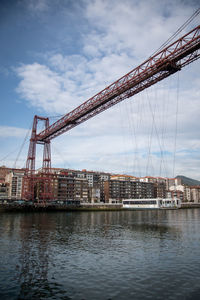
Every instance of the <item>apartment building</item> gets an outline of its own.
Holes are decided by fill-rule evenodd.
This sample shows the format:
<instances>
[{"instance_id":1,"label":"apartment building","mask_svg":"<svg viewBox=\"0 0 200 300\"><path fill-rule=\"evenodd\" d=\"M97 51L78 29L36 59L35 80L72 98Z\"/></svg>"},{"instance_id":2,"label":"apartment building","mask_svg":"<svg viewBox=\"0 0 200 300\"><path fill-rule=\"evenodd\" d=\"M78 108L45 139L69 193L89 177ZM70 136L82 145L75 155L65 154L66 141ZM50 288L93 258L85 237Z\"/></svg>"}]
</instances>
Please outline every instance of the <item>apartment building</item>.
<instances>
[{"instance_id":1,"label":"apartment building","mask_svg":"<svg viewBox=\"0 0 200 300\"><path fill-rule=\"evenodd\" d=\"M5 166L1 166L0 169L0 184L5 184L5 180L6 176L7 175L11 172L9 171L12 171L12 169L8 168Z\"/></svg>"},{"instance_id":2,"label":"apartment building","mask_svg":"<svg viewBox=\"0 0 200 300\"><path fill-rule=\"evenodd\" d=\"M154 193L156 198L165 198L166 196L166 189L167 179L162 177L156 177L148 176L144 176L146 177L142 177L139 179L141 183L142 182L153 183L154 185Z\"/></svg>"},{"instance_id":3,"label":"apartment building","mask_svg":"<svg viewBox=\"0 0 200 300\"><path fill-rule=\"evenodd\" d=\"M76 177L79 178L85 178L88 182L89 194L88 201L94 203L101 202L105 202L104 187L104 182L109 180L110 179L110 175L109 173L90 171L88 171L85 169L81 171L77 171L73 170L72 174Z\"/></svg>"},{"instance_id":4,"label":"apartment building","mask_svg":"<svg viewBox=\"0 0 200 300\"><path fill-rule=\"evenodd\" d=\"M6 176L5 181L7 185L8 183L8 198L13 199L21 199L22 193L22 184L23 178L25 171L22 169L13 169L13 170L9 172Z\"/></svg>"},{"instance_id":5,"label":"apartment building","mask_svg":"<svg viewBox=\"0 0 200 300\"><path fill-rule=\"evenodd\" d=\"M182 185L182 181L181 178L166 178L166 189L169 190L170 190L171 185L172 186L175 186Z\"/></svg>"},{"instance_id":6,"label":"apartment building","mask_svg":"<svg viewBox=\"0 0 200 300\"><path fill-rule=\"evenodd\" d=\"M174 190L170 191L166 191L166 198L173 198L171 199L177 198L181 200L181 202L184 202L184 193L182 191L178 190Z\"/></svg>"},{"instance_id":7,"label":"apartment building","mask_svg":"<svg viewBox=\"0 0 200 300\"><path fill-rule=\"evenodd\" d=\"M92 203L99 203L101 200L100 195L101 197L101 192L100 188L98 188L92 187L94 188L90 188L90 194L89 201Z\"/></svg>"},{"instance_id":8,"label":"apartment building","mask_svg":"<svg viewBox=\"0 0 200 300\"><path fill-rule=\"evenodd\" d=\"M54 192L54 196L56 200L65 201L74 201L74 200L82 202L88 202L89 197L89 193L88 182L85 178L78 178L63 174L59 174L55 180L58 182L54 185L55 187Z\"/></svg>"},{"instance_id":9,"label":"apartment building","mask_svg":"<svg viewBox=\"0 0 200 300\"><path fill-rule=\"evenodd\" d=\"M108 173L100 172L88 171L84 169L84 170L81 171L81 174L85 176L84 177L88 180L89 187L98 188L100 188L100 183L103 181L109 180L110 176L110 174ZM79 175L80 177L80 173L79 171Z\"/></svg>"},{"instance_id":10,"label":"apartment building","mask_svg":"<svg viewBox=\"0 0 200 300\"><path fill-rule=\"evenodd\" d=\"M65 182L65 183L58 183L61 182L61 177L69 178L73 178L71 179L75 184L75 179L79 179L80 180L76 180L77 185L82 179L83 184L86 180L87 186L87 193L84 190L84 194L81 196L84 202L98 202L103 201L104 203L104 189L103 182L110 179L110 174L108 173L101 172L87 171L86 169L82 170L65 169L57 168L52 168L52 173L59 178L59 181L54 181L54 188L53 186L54 194L54 198L56 199L58 194L58 198L63 197L66 199L66 197L73 199L73 197L70 193L74 194L73 193L70 189L70 185L69 185ZM69 194L64 196L65 191L67 190L63 191L62 190L61 186L64 184L69 188L67 188L68 192L66 192ZM65 179L65 181L69 181L68 179ZM39 168L38 173L41 171ZM79 198L78 196L75 198ZM86 193L87 197L86 199Z\"/></svg>"},{"instance_id":11,"label":"apartment building","mask_svg":"<svg viewBox=\"0 0 200 300\"><path fill-rule=\"evenodd\" d=\"M122 202L122 199L138 199L149 198L153 198L155 197L154 192L154 185L151 183L142 182L138 181L129 181L115 180L112 180L104 182L104 186L105 202L109 202L111 203L118 202Z\"/></svg>"},{"instance_id":12,"label":"apartment building","mask_svg":"<svg viewBox=\"0 0 200 300\"><path fill-rule=\"evenodd\" d=\"M8 197L8 195L9 185L5 183L0 183L0 199L7 199Z\"/></svg>"},{"instance_id":13,"label":"apartment building","mask_svg":"<svg viewBox=\"0 0 200 300\"><path fill-rule=\"evenodd\" d=\"M169 191L173 192L172 195L172 196L174 195L178 195L179 192L183 193L182 194L182 201L185 202L191 202L191 188L188 186L181 184L177 185L172 185L169 187Z\"/></svg>"},{"instance_id":14,"label":"apartment building","mask_svg":"<svg viewBox=\"0 0 200 300\"><path fill-rule=\"evenodd\" d=\"M138 181L138 178L134 176L130 175L124 175L126 174L120 175L121 174L117 174L115 175L111 175L110 178L112 180L128 181Z\"/></svg>"},{"instance_id":15,"label":"apartment building","mask_svg":"<svg viewBox=\"0 0 200 300\"><path fill-rule=\"evenodd\" d=\"M200 203L200 186L191 186L190 188L191 202L198 203Z\"/></svg>"}]
</instances>

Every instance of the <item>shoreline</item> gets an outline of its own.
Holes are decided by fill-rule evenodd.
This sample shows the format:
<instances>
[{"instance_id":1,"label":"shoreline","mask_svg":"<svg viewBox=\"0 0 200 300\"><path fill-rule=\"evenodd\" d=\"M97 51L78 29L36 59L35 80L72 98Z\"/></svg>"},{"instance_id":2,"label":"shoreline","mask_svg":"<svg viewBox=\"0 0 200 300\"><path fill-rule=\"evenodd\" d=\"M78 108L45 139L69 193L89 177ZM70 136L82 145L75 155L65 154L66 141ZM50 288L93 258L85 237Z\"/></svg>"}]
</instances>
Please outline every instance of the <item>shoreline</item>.
<instances>
[{"instance_id":1,"label":"shoreline","mask_svg":"<svg viewBox=\"0 0 200 300\"><path fill-rule=\"evenodd\" d=\"M46 212L67 211L115 211L124 210L124 209L121 204L108 204L102 203L104 204L95 203L93 204L89 203L85 203L78 205L47 204L48 205L38 204L10 204L6 204L2 203L4 204L0 204L0 212Z\"/></svg>"},{"instance_id":2,"label":"shoreline","mask_svg":"<svg viewBox=\"0 0 200 300\"><path fill-rule=\"evenodd\" d=\"M100 211L123 211L132 210L136 211L147 210L154 210L152 209L131 209L123 208L121 204L99 203L83 203L79 205L53 204L48 204L45 206L42 204L31 204L27 203L23 204L9 203L3 203L1 204L0 205L0 213L3 212L46 212L67 211ZM182 203L180 209L185 209L200 208L200 203ZM177 210L177 208L166 208L164 209L159 209L162 210Z\"/></svg>"}]
</instances>

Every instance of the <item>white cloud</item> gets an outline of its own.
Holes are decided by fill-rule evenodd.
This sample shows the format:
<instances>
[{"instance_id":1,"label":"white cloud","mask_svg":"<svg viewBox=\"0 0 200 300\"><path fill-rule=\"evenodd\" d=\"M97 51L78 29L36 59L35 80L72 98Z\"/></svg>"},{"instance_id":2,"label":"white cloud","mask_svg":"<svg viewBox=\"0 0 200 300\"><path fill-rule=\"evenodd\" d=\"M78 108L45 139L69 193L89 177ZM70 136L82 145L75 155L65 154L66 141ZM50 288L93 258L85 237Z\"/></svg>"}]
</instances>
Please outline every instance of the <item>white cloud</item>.
<instances>
[{"instance_id":1,"label":"white cloud","mask_svg":"<svg viewBox=\"0 0 200 300\"><path fill-rule=\"evenodd\" d=\"M22 79L17 89L17 91L23 95L25 99L26 99L30 102L32 106L40 108L42 107L44 110L48 111L49 106L53 105L54 107L56 97L60 93L61 79L59 75L52 71L47 67L38 63L34 63L30 65L23 65L17 68L18 76L22 78Z\"/></svg>"},{"instance_id":2,"label":"white cloud","mask_svg":"<svg viewBox=\"0 0 200 300\"><path fill-rule=\"evenodd\" d=\"M158 1L154 0L150 1L131 1L127 0L123 1L97 1L90 1L86 11L87 17L92 23L98 31L94 31L87 36L87 44L96 44L96 48L100 49L104 53L108 54L114 52L121 53L125 51L131 56L137 58L137 61L145 58L151 55L170 35L174 33L177 27L181 26L186 19L194 12L194 8L192 6L184 4L180 1ZM100 31L99 35L96 33ZM185 13L187 8L187 14Z\"/></svg>"},{"instance_id":3,"label":"white cloud","mask_svg":"<svg viewBox=\"0 0 200 300\"><path fill-rule=\"evenodd\" d=\"M27 129L14 127L8 126L0 126L0 137L11 137L24 138L27 133Z\"/></svg>"}]
</instances>

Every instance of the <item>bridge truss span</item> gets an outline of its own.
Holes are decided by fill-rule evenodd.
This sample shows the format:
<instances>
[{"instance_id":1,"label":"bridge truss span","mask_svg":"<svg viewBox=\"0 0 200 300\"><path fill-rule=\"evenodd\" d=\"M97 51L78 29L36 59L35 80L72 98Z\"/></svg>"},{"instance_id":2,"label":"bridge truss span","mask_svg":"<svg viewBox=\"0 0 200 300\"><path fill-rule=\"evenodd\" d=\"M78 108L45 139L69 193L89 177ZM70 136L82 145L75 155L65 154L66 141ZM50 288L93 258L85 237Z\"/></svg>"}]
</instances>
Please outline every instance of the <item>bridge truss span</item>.
<instances>
[{"instance_id":1,"label":"bridge truss span","mask_svg":"<svg viewBox=\"0 0 200 300\"><path fill-rule=\"evenodd\" d=\"M60 135L110 107L125 99L134 95L169 76L174 73L180 70L185 66L199 58L200 54L200 25L170 45L146 60L146 61L113 83L67 114L44 130L37 135L37 139L41 141L50 140Z\"/></svg>"}]
</instances>

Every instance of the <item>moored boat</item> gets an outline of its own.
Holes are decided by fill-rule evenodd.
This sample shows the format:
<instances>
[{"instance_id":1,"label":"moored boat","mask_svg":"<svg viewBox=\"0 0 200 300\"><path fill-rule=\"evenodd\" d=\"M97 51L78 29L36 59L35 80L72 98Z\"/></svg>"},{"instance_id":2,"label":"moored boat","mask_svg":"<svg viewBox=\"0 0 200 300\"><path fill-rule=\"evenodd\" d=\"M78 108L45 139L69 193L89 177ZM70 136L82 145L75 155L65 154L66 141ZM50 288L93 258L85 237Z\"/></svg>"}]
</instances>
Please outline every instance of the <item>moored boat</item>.
<instances>
[{"instance_id":1,"label":"moored boat","mask_svg":"<svg viewBox=\"0 0 200 300\"><path fill-rule=\"evenodd\" d=\"M174 199L170 198L150 198L146 199L124 199L123 202L122 200L123 208L132 209L177 209L181 207L181 200L177 198Z\"/></svg>"}]
</instances>

